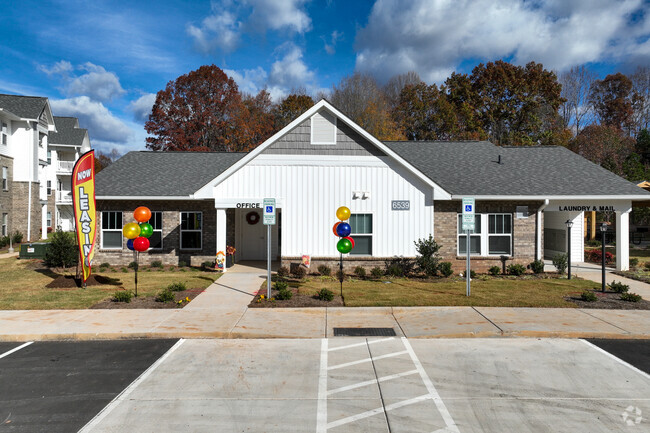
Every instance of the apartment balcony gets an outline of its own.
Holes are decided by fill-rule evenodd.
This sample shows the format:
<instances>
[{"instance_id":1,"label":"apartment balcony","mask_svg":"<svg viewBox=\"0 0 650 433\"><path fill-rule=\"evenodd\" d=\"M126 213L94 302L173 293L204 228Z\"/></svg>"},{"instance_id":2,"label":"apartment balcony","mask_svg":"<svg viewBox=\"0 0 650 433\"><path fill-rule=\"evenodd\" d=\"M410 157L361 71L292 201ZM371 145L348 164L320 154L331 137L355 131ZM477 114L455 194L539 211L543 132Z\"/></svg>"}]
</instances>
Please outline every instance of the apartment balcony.
<instances>
[{"instance_id":1,"label":"apartment balcony","mask_svg":"<svg viewBox=\"0 0 650 433\"><path fill-rule=\"evenodd\" d=\"M56 192L56 204L72 204L72 192L70 191L61 190Z\"/></svg>"},{"instance_id":2,"label":"apartment balcony","mask_svg":"<svg viewBox=\"0 0 650 433\"><path fill-rule=\"evenodd\" d=\"M57 164L56 170L57 174L71 175L74 167L75 161L58 161Z\"/></svg>"}]
</instances>

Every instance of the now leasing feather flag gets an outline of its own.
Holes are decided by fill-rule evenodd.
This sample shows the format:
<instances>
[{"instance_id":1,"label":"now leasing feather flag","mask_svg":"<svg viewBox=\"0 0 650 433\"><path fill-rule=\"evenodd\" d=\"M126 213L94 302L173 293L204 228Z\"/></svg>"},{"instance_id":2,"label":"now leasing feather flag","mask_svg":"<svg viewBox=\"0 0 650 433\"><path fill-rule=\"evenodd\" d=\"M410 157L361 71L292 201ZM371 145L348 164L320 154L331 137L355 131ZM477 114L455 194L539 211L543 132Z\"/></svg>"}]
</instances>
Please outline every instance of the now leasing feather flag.
<instances>
[{"instance_id":1,"label":"now leasing feather flag","mask_svg":"<svg viewBox=\"0 0 650 433\"><path fill-rule=\"evenodd\" d=\"M72 175L72 190L77 240L79 247L83 273L83 279L84 285L91 273L91 266L94 253L94 248L96 237L96 213L95 190L94 149L82 155L77 161L74 167Z\"/></svg>"}]
</instances>

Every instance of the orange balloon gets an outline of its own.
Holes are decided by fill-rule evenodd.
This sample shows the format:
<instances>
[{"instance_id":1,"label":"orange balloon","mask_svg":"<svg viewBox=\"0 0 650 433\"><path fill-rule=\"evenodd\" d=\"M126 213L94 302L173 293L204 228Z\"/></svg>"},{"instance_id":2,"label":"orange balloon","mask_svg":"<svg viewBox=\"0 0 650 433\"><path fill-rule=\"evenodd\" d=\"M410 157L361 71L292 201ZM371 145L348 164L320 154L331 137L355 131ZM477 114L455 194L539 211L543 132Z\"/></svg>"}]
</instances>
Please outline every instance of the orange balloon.
<instances>
[{"instance_id":1,"label":"orange balloon","mask_svg":"<svg viewBox=\"0 0 650 433\"><path fill-rule=\"evenodd\" d=\"M151 212L147 207L141 206L137 208L136 208L134 212L134 217L137 222L142 223L149 221L151 218Z\"/></svg>"},{"instance_id":2,"label":"orange balloon","mask_svg":"<svg viewBox=\"0 0 650 433\"><path fill-rule=\"evenodd\" d=\"M337 228L340 223L341 225L341 221L340 221L336 223L335 223L333 227L333 232L335 236L339 237L338 233L337 232Z\"/></svg>"}]
</instances>

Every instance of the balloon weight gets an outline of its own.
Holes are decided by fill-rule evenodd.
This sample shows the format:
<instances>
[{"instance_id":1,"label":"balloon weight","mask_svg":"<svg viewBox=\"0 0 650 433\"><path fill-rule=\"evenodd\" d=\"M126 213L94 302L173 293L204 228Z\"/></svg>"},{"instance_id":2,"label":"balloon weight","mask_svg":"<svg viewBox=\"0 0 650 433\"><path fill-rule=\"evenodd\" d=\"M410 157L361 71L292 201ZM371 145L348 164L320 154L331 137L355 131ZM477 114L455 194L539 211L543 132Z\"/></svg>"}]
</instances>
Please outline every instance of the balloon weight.
<instances>
[{"instance_id":1,"label":"balloon weight","mask_svg":"<svg viewBox=\"0 0 650 433\"><path fill-rule=\"evenodd\" d=\"M345 222L341 222L337 227L337 235L344 238L350 235L351 231L351 226L347 223Z\"/></svg>"},{"instance_id":2,"label":"balloon weight","mask_svg":"<svg viewBox=\"0 0 650 433\"><path fill-rule=\"evenodd\" d=\"M151 218L151 212L147 207L141 206L134 211L134 219L140 223L148 222Z\"/></svg>"},{"instance_id":3,"label":"balloon weight","mask_svg":"<svg viewBox=\"0 0 650 433\"><path fill-rule=\"evenodd\" d=\"M354 239L351 237L348 236L344 238L350 241L352 245L352 249L354 249L355 245Z\"/></svg>"},{"instance_id":4,"label":"balloon weight","mask_svg":"<svg viewBox=\"0 0 650 433\"><path fill-rule=\"evenodd\" d=\"M134 249L139 252L143 252L148 250L150 243L148 239L140 236L136 238L133 242Z\"/></svg>"},{"instance_id":5,"label":"balloon weight","mask_svg":"<svg viewBox=\"0 0 650 433\"><path fill-rule=\"evenodd\" d=\"M133 239L128 239L127 244L127 248L132 251L134 251Z\"/></svg>"},{"instance_id":6,"label":"balloon weight","mask_svg":"<svg viewBox=\"0 0 650 433\"><path fill-rule=\"evenodd\" d=\"M337 228L341 223L340 221L336 223L335 223L333 227L333 232L335 236L339 236L339 234L337 232Z\"/></svg>"},{"instance_id":7,"label":"balloon weight","mask_svg":"<svg viewBox=\"0 0 650 433\"><path fill-rule=\"evenodd\" d=\"M140 226L136 223L127 223L123 228L123 235L128 239L133 239L137 238L140 234Z\"/></svg>"},{"instance_id":8,"label":"balloon weight","mask_svg":"<svg viewBox=\"0 0 650 433\"><path fill-rule=\"evenodd\" d=\"M350 209L344 206L337 208L336 214L337 218L342 221L348 220L351 214L351 213Z\"/></svg>"},{"instance_id":9,"label":"balloon weight","mask_svg":"<svg viewBox=\"0 0 650 433\"><path fill-rule=\"evenodd\" d=\"M342 238L344 239L339 240L337 244L337 249L340 253L345 254L349 253L352 249L352 244L348 239Z\"/></svg>"},{"instance_id":10,"label":"balloon weight","mask_svg":"<svg viewBox=\"0 0 650 433\"><path fill-rule=\"evenodd\" d=\"M142 223L139 225L140 229L140 236L142 236L146 238L149 238L153 233L153 227L148 223Z\"/></svg>"}]
</instances>

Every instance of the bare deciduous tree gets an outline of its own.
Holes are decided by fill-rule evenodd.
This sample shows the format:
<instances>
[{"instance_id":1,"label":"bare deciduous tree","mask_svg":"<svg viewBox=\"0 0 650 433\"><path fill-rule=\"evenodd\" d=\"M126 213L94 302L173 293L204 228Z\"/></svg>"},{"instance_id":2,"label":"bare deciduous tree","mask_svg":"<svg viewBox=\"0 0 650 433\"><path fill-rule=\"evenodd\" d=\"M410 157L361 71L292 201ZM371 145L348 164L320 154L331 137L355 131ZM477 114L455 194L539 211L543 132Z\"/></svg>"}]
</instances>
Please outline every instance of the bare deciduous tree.
<instances>
[{"instance_id":1,"label":"bare deciduous tree","mask_svg":"<svg viewBox=\"0 0 650 433\"><path fill-rule=\"evenodd\" d=\"M590 89L593 83L597 78L595 73L585 66L581 65L572 68L568 71L560 75L559 81L562 85L562 96L567 101L560 107L560 113L566 125L576 136L588 124L593 123L593 111L592 106L589 100Z\"/></svg>"},{"instance_id":2,"label":"bare deciduous tree","mask_svg":"<svg viewBox=\"0 0 650 433\"><path fill-rule=\"evenodd\" d=\"M410 71L406 73L393 76L386 84L383 89L385 96L391 110L395 108L399 104L400 94L403 89L408 85L412 85L414 86L423 82L417 72L413 71Z\"/></svg>"}]
</instances>

